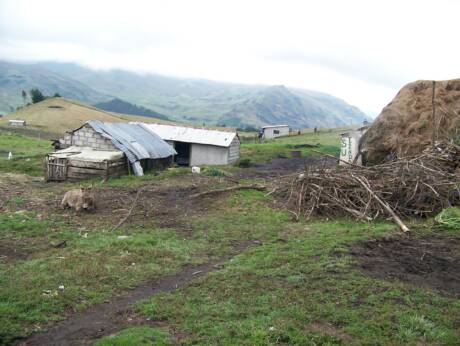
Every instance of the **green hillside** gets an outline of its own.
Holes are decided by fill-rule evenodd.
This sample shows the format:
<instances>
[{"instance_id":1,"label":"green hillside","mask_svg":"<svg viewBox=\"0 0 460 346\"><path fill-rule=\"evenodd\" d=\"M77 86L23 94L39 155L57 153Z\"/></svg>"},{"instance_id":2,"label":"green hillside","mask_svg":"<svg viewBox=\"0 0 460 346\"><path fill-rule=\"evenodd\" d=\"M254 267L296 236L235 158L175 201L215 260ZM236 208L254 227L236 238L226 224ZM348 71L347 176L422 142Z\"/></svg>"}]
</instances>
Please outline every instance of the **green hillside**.
<instances>
[{"instance_id":1,"label":"green hillside","mask_svg":"<svg viewBox=\"0 0 460 346\"><path fill-rule=\"evenodd\" d=\"M2 111L8 111L23 103L20 95L22 89L37 87L49 94L57 92L64 96L94 104L104 104L111 99L117 98L130 103L137 108L136 112L141 112L140 106L166 116L173 121L184 121L198 124L221 125L244 127L280 123L285 123L297 128L320 126L325 127L333 127L362 122L367 116L358 109L335 97L327 94L311 91L288 88L284 86L243 85L195 79L185 79L169 77L153 74L141 74L120 70L93 70L78 65L49 62L30 66L4 63L0 67L0 82L3 86L4 93L8 95L3 102ZM15 83L16 79L23 82Z\"/></svg>"},{"instance_id":2,"label":"green hillside","mask_svg":"<svg viewBox=\"0 0 460 346\"><path fill-rule=\"evenodd\" d=\"M84 84L67 76L63 76L40 66L9 63L0 61L0 113L5 113L14 111L19 106L23 106L25 102L30 102L30 97L24 102L22 95L23 90L28 93L31 89L36 88L40 89L45 95L53 95L57 93L64 97L78 100L89 104L106 101L111 98L96 91Z\"/></svg>"},{"instance_id":3,"label":"green hillside","mask_svg":"<svg viewBox=\"0 0 460 346\"><path fill-rule=\"evenodd\" d=\"M111 112L127 114L158 118L159 119L168 120L168 117L164 115L141 106L138 106L117 98L115 98L106 102L102 102L95 105L98 108L107 111Z\"/></svg>"}]
</instances>

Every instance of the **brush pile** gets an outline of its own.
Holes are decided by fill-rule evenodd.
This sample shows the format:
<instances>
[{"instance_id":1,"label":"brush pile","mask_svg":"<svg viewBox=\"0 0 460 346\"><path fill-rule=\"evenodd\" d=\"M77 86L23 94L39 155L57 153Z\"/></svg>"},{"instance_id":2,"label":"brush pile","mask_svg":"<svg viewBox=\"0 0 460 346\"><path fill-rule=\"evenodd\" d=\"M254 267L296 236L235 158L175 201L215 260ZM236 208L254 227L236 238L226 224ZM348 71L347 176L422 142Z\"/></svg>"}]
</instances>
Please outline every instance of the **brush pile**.
<instances>
[{"instance_id":1,"label":"brush pile","mask_svg":"<svg viewBox=\"0 0 460 346\"><path fill-rule=\"evenodd\" d=\"M449 206L460 205L460 178L458 174L460 167L460 147L446 142L440 142L428 148L419 155L399 159L395 161L368 167L352 165L332 167L319 167L309 168L294 178L286 178L278 184L275 194L285 202L288 207L298 218L302 215L308 217L315 215L331 217L348 215L369 221L381 216L391 217L400 227L404 231L408 231L407 227L403 224L399 216L417 216L421 217L435 214Z\"/></svg>"}]
</instances>

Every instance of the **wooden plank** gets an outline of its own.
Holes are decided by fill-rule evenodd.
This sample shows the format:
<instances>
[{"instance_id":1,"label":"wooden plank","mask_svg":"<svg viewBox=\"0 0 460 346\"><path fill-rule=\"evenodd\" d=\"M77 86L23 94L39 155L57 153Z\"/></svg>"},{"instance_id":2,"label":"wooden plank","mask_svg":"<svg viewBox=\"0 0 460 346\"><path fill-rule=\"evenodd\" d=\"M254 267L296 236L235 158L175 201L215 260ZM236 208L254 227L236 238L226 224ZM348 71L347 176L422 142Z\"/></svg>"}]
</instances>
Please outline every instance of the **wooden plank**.
<instances>
[{"instance_id":1,"label":"wooden plank","mask_svg":"<svg viewBox=\"0 0 460 346\"><path fill-rule=\"evenodd\" d=\"M68 172L67 175L67 179L88 179L96 177L103 177L103 175L101 174L97 174L95 175L82 173L76 172Z\"/></svg>"},{"instance_id":2,"label":"wooden plank","mask_svg":"<svg viewBox=\"0 0 460 346\"><path fill-rule=\"evenodd\" d=\"M122 166L124 167L110 168L109 168L108 172L107 170L107 174L109 177L117 174L122 175L128 174L128 171L126 166Z\"/></svg>"},{"instance_id":3,"label":"wooden plank","mask_svg":"<svg viewBox=\"0 0 460 346\"><path fill-rule=\"evenodd\" d=\"M48 155L46 155L45 158L45 181L48 182L49 180L49 174L48 159Z\"/></svg>"},{"instance_id":4,"label":"wooden plank","mask_svg":"<svg viewBox=\"0 0 460 346\"><path fill-rule=\"evenodd\" d=\"M67 179L70 180L81 180L88 179L96 177L105 178L105 174L104 173L105 171L100 170L101 173L97 174L88 174L80 172L68 172L67 175ZM126 172L124 171L116 171L118 172L113 172L109 174L109 177L118 177L126 174Z\"/></svg>"},{"instance_id":5,"label":"wooden plank","mask_svg":"<svg viewBox=\"0 0 460 346\"><path fill-rule=\"evenodd\" d=\"M104 169L96 169L84 168L69 166L67 172L68 174L73 173L80 173L90 175L104 175L106 170Z\"/></svg>"},{"instance_id":6,"label":"wooden plank","mask_svg":"<svg viewBox=\"0 0 460 346\"><path fill-rule=\"evenodd\" d=\"M56 163L49 162L48 165L51 166L61 167L65 167L67 166L66 164Z\"/></svg>"}]
</instances>

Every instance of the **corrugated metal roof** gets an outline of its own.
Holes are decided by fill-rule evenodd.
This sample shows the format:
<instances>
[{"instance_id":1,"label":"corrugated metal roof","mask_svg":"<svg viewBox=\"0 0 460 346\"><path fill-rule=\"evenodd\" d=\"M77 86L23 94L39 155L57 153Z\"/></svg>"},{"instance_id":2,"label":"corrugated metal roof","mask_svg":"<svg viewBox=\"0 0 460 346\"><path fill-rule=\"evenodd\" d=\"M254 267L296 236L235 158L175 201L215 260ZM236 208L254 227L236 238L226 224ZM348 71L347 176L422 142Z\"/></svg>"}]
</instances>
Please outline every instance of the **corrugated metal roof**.
<instances>
[{"instance_id":1,"label":"corrugated metal roof","mask_svg":"<svg viewBox=\"0 0 460 346\"><path fill-rule=\"evenodd\" d=\"M271 128L287 127L289 127L289 125L266 125L268 126L263 126L262 129Z\"/></svg>"},{"instance_id":2,"label":"corrugated metal roof","mask_svg":"<svg viewBox=\"0 0 460 346\"><path fill-rule=\"evenodd\" d=\"M86 123L103 136L111 140L115 147L124 152L130 162L133 163L142 159L156 159L165 158L177 154L176 151L156 134L148 130L139 124L131 123L106 123L95 120L91 120Z\"/></svg>"},{"instance_id":3,"label":"corrugated metal roof","mask_svg":"<svg viewBox=\"0 0 460 346\"><path fill-rule=\"evenodd\" d=\"M179 126L159 124L142 123L138 123L158 135L164 140L185 142L188 143L194 143L225 147L229 147L236 135L236 132L228 132L215 130L201 129Z\"/></svg>"}]
</instances>

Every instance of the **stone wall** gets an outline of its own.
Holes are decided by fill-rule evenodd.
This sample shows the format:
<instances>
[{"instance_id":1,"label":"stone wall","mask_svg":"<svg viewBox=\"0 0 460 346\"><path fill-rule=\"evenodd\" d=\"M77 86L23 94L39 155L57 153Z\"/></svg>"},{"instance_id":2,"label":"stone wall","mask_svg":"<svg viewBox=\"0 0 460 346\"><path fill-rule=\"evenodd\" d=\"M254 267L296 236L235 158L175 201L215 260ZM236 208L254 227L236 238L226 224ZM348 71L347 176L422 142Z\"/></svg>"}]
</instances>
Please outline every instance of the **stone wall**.
<instances>
[{"instance_id":1,"label":"stone wall","mask_svg":"<svg viewBox=\"0 0 460 346\"><path fill-rule=\"evenodd\" d=\"M65 134L64 138L60 139L61 148L66 148L71 146L90 147L99 150L118 150L109 139L105 138L94 130L90 125L84 125L83 127L73 133L69 133Z\"/></svg>"}]
</instances>

